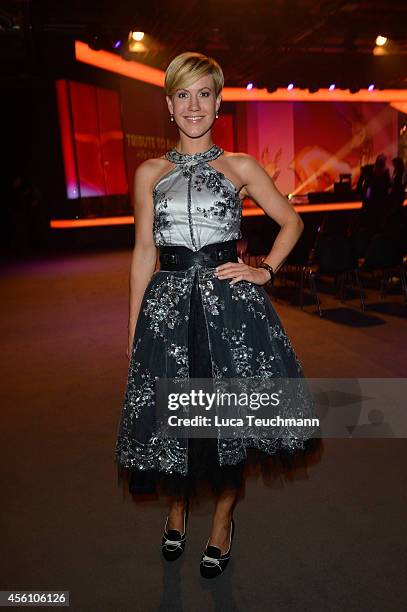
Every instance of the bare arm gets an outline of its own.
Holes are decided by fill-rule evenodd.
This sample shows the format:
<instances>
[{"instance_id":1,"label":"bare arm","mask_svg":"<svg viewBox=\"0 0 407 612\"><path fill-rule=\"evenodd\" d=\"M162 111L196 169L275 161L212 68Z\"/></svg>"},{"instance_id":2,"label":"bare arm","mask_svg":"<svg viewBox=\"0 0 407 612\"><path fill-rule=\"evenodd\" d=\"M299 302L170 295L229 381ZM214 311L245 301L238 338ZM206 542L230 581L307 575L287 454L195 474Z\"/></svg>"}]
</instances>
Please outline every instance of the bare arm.
<instances>
[{"instance_id":1,"label":"bare arm","mask_svg":"<svg viewBox=\"0 0 407 612\"><path fill-rule=\"evenodd\" d=\"M270 177L254 158L248 155L244 157L244 161L241 165L244 180L249 197L253 198L265 212L270 217L278 223L281 228L269 253L265 258L265 262L272 266L275 272L281 267L298 240L303 230L304 225L301 218L290 203L286 197L281 194Z\"/></svg>"},{"instance_id":2,"label":"bare arm","mask_svg":"<svg viewBox=\"0 0 407 612\"><path fill-rule=\"evenodd\" d=\"M132 255L129 279L129 308L128 331L128 342L127 357L130 358L134 335L140 309L146 288L156 267L157 251L153 237L153 228L154 214L152 190L153 181L156 170L148 159L136 169L134 179L134 212L135 234L135 244Z\"/></svg>"},{"instance_id":3,"label":"bare arm","mask_svg":"<svg viewBox=\"0 0 407 612\"><path fill-rule=\"evenodd\" d=\"M246 154L239 154L239 173L243 183L246 195L251 198L264 210L266 214L278 223L281 228L270 251L264 259L276 272L280 268L298 240L304 228L304 223L286 197L281 194L270 177L253 156ZM242 263L225 263L217 268L223 272L217 278L233 278L232 285L241 280L248 280L260 284L266 283L270 277L269 272L262 268L254 268Z\"/></svg>"}]
</instances>

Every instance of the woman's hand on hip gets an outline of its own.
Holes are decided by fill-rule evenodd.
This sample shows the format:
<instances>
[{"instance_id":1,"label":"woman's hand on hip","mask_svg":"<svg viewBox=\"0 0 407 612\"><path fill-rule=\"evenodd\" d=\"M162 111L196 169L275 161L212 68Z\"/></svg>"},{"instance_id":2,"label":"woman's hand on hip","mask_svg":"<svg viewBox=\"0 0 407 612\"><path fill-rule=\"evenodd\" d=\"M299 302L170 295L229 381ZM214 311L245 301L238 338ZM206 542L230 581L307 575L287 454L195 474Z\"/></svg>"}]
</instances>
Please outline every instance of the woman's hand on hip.
<instances>
[{"instance_id":1,"label":"woman's hand on hip","mask_svg":"<svg viewBox=\"0 0 407 612\"><path fill-rule=\"evenodd\" d=\"M266 269L253 267L246 264L238 256L238 263L234 262L229 262L218 265L215 271L215 275L217 278L222 280L227 279L232 279L229 284L233 285L242 280L245 280L260 285L267 283L270 279L270 274Z\"/></svg>"}]
</instances>

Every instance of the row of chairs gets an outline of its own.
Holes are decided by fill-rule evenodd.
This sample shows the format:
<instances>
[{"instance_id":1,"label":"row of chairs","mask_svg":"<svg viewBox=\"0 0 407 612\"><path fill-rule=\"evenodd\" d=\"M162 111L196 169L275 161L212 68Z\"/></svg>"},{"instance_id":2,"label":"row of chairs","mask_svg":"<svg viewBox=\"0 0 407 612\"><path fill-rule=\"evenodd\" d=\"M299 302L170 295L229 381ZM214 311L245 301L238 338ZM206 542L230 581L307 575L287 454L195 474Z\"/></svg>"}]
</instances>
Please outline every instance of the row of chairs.
<instances>
[{"instance_id":1,"label":"row of chairs","mask_svg":"<svg viewBox=\"0 0 407 612\"><path fill-rule=\"evenodd\" d=\"M335 234L323 223L315 229L306 226L299 240L278 273L283 283L288 278L293 278L298 292L298 300L301 310L304 305L304 289L307 284L318 309L319 316L323 316L318 291L318 280L322 277L333 278L339 299L344 303L348 287L357 287L362 311L366 311L366 300L362 280L363 275L370 274L372 278L379 274L381 278L380 288L381 296L385 294L393 277L399 277L405 302L407 305L407 280L405 266L403 245L384 233L368 237L362 229L350 235L345 231ZM258 265L259 261L269 250L262 245L250 244L250 240L239 241L238 247L242 259L250 265Z\"/></svg>"}]
</instances>

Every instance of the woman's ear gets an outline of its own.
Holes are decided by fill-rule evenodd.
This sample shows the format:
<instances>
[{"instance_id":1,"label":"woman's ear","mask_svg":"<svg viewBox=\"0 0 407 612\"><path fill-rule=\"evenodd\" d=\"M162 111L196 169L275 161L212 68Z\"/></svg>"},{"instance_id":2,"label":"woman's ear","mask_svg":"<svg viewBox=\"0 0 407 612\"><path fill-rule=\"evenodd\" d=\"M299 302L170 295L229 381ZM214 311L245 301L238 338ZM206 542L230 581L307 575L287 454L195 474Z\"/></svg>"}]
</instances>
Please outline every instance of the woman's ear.
<instances>
[{"instance_id":1,"label":"woman's ear","mask_svg":"<svg viewBox=\"0 0 407 612\"><path fill-rule=\"evenodd\" d=\"M171 99L172 98L167 95L166 94L166 99L168 108L170 113L173 114L173 104Z\"/></svg>"}]
</instances>

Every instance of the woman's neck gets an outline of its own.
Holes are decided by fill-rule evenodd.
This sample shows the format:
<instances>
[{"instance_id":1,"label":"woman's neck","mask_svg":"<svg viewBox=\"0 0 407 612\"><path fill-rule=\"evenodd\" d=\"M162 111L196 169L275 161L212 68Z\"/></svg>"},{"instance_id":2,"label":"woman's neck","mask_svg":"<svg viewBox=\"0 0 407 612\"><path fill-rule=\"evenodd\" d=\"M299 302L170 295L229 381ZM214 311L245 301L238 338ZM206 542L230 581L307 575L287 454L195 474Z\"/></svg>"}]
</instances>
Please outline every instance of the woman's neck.
<instances>
[{"instance_id":1,"label":"woman's neck","mask_svg":"<svg viewBox=\"0 0 407 612\"><path fill-rule=\"evenodd\" d=\"M183 140L179 140L175 148L179 153L188 155L192 155L198 153L203 153L209 150L214 144L211 139L203 141L205 142L199 141L193 141L192 142L190 138L188 141Z\"/></svg>"}]
</instances>

